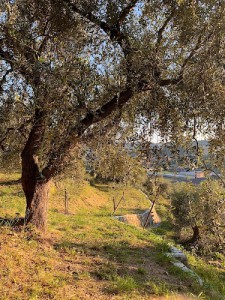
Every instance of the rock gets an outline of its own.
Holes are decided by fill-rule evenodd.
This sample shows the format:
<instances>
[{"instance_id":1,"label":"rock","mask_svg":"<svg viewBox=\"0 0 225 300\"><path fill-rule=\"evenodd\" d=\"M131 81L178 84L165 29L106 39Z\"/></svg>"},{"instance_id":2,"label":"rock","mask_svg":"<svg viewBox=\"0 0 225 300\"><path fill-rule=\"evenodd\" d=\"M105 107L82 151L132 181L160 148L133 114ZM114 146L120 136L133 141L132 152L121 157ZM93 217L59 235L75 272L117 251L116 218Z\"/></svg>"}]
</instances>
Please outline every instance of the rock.
<instances>
[{"instance_id":1,"label":"rock","mask_svg":"<svg viewBox=\"0 0 225 300\"><path fill-rule=\"evenodd\" d=\"M180 261L186 265L188 265L188 263L187 256L179 249L173 246L170 246L170 251L172 256L176 259Z\"/></svg>"},{"instance_id":2,"label":"rock","mask_svg":"<svg viewBox=\"0 0 225 300\"><path fill-rule=\"evenodd\" d=\"M188 261L186 255L179 249L173 246L170 246L170 252L166 253L167 256L171 258L173 258L176 260L171 262L172 264L180 269L185 272L188 273L202 286L204 282L203 281L195 272L188 267Z\"/></svg>"},{"instance_id":3,"label":"rock","mask_svg":"<svg viewBox=\"0 0 225 300\"><path fill-rule=\"evenodd\" d=\"M138 227L144 227L145 224L147 219L149 220L148 221L146 227L155 227L159 225L161 221L161 220L156 211L154 207L153 208L149 216L149 212L151 210L146 210L144 213L140 214L129 214L122 216L115 216L115 218L122 222Z\"/></svg>"},{"instance_id":4,"label":"rock","mask_svg":"<svg viewBox=\"0 0 225 300\"><path fill-rule=\"evenodd\" d=\"M177 262L172 262L172 264L180 269L184 272L189 273L199 284L200 285L202 286L204 282L195 272L186 266L181 262L175 261Z\"/></svg>"}]
</instances>

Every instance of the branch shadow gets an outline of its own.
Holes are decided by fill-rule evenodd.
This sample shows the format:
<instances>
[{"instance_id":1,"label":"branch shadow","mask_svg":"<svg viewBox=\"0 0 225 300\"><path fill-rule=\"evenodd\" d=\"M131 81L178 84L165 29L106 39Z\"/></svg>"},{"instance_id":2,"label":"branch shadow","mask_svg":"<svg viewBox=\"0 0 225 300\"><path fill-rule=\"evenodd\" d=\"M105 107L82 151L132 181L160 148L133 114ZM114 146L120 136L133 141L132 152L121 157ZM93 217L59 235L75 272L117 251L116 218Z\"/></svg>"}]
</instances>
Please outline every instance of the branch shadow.
<instances>
[{"instance_id":1,"label":"branch shadow","mask_svg":"<svg viewBox=\"0 0 225 300\"><path fill-rule=\"evenodd\" d=\"M21 184L21 179L17 179L19 180L4 181L0 181L0 186L9 186Z\"/></svg>"},{"instance_id":2,"label":"branch shadow","mask_svg":"<svg viewBox=\"0 0 225 300\"><path fill-rule=\"evenodd\" d=\"M98 260L97 264L93 263L91 269L88 271L91 277L96 280L104 280L106 286L101 291L109 295L113 292L109 287L116 284L115 278L124 278L122 279L130 278L139 292L147 294L150 296L155 293L149 287L149 282L154 282L157 284L159 277L162 284L169 285L171 292L176 292L180 287L178 281L172 276L168 276L167 273L168 263L166 262L167 265L162 265L156 261L159 249L163 246L159 245L157 246L147 245L135 246L126 241L123 241L115 243L87 243L83 242L79 243L75 242L66 241L54 244L53 247L57 252L76 253L84 257L93 257L93 262L94 262L97 256ZM83 262L79 260L79 265Z\"/></svg>"},{"instance_id":3,"label":"branch shadow","mask_svg":"<svg viewBox=\"0 0 225 300\"><path fill-rule=\"evenodd\" d=\"M19 227L24 226L25 222L25 219L21 217L8 218L4 218L0 217L0 227L10 227L14 228L15 227Z\"/></svg>"}]
</instances>

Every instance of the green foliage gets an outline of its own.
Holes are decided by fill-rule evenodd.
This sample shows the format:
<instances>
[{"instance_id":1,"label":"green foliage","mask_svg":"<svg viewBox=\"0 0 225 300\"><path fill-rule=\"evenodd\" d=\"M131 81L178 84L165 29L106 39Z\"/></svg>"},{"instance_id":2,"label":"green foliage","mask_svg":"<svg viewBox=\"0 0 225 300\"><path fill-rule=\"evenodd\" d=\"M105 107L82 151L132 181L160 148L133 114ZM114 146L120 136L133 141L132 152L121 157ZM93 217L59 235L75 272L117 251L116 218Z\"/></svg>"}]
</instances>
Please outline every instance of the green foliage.
<instances>
[{"instance_id":1,"label":"green foliage","mask_svg":"<svg viewBox=\"0 0 225 300\"><path fill-rule=\"evenodd\" d=\"M159 178L155 177L156 178L147 178L147 179L144 185L145 190L148 195L157 195L155 194L161 195L165 197L166 197L170 194L171 190L172 187L170 182L167 180L163 178Z\"/></svg>"},{"instance_id":2,"label":"green foliage","mask_svg":"<svg viewBox=\"0 0 225 300\"><path fill-rule=\"evenodd\" d=\"M177 184L175 189L173 193L171 195L171 199L172 199L171 203L173 207L173 214L175 218L177 226L180 228L187 226L194 226L197 221L198 211L199 201L196 189L196 187L190 184L182 183L181 184Z\"/></svg>"},{"instance_id":3,"label":"green foliage","mask_svg":"<svg viewBox=\"0 0 225 300\"><path fill-rule=\"evenodd\" d=\"M169 293L170 288L169 287L166 283L162 283L158 282L156 283L152 281L151 281L147 283L148 288L149 287L153 294L161 296L162 295L168 295Z\"/></svg>"},{"instance_id":4,"label":"green foliage","mask_svg":"<svg viewBox=\"0 0 225 300\"><path fill-rule=\"evenodd\" d=\"M173 209L173 213L177 227L181 230L182 228L198 226L200 233L200 238L198 245L203 253L211 253L214 251L223 251L225 246L224 233L224 215L225 203L224 199L225 193L224 187L217 181L212 181L208 180L197 186L185 183L177 185L175 190L171 195Z\"/></svg>"},{"instance_id":5,"label":"green foliage","mask_svg":"<svg viewBox=\"0 0 225 300\"><path fill-rule=\"evenodd\" d=\"M64 171L66 165L71 164L70 157L72 149L90 140L105 140L108 133L115 129L114 146L106 148L96 160L95 168L100 177L109 180L140 185L145 181L145 173L138 161L128 155L124 149L116 149L115 145L123 130L129 132L136 139L143 143L142 151L148 152L151 138L155 132L160 132L166 141L172 141L176 147L196 138L198 131L209 136L215 148L215 154L223 158L216 160L223 163L225 102L225 92L223 75L224 69L224 54L225 10L220 1L205 0L197 1L144 1L108 0L104 1L42 0L6 0L0 2L0 36L0 152L0 161L17 167L22 152L23 186L28 199L29 189L34 190L41 181L45 183ZM35 211L30 220L33 223L37 212L36 225L41 227L39 218L43 217L36 204L31 203ZM82 166L76 161L76 178L83 176ZM34 197L45 200L43 196L33 193Z\"/></svg>"},{"instance_id":6,"label":"green foliage","mask_svg":"<svg viewBox=\"0 0 225 300\"><path fill-rule=\"evenodd\" d=\"M117 276L117 269L114 264L113 264L109 262L108 263L104 265L99 267L94 273L95 277L96 275L98 279L103 280L116 280Z\"/></svg>"},{"instance_id":7,"label":"green foliage","mask_svg":"<svg viewBox=\"0 0 225 300\"><path fill-rule=\"evenodd\" d=\"M84 154L84 150L82 147L78 147L71 151L69 156L68 156L67 160L64 165L63 173L60 173L55 179L56 183L63 182L65 183L66 179L70 180L77 186L78 186L84 183L85 179L89 178L88 177L85 167Z\"/></svg>"},{"instance_id":8,"label":"green foliage","mask_svg":"<svg viewBox=\"0 0 225 300\"><path fill-rule=\"evenodd\" d=\"M94 171L98 178L119 183L131 184L137 186L142 186L147 178L147 174L146 170L142 167L141 163L138 158L132 157L125 148L121 145L115 145L106 143L96 149L94 156L93 167Z\"/></svg>"},{"instance_id":9,"label":"green foliage","mask_svg":"<svg viewBox=\"0 0 225 300\"><path fill-rule=\"evenodd\" d=\"M58 173L72 147L78 143L87 139L105 136L108 128L120 123L121 127L125 127L129 124L140 131L140 122L154 124L149 131L145 126L145 135L151 136L154 130L160 131L166 140L178 142L185 138L190 141L197 129L211 136L211 141L218 155L224 153L224 135L223 131L224 113L224 93L223 70L224 49L223 45L225 17L224 6L219 2L205 0L199 1L133 1L129 5L126 0L102 1L56 1L7 0L1 1L0 82L1 105L0 116L0 148L9 156L17 160L27 141L32 128L41 121L35 115L35 110L41 110L44 120L39 139L34 148L39 157L40 167L52 165L53 161Z\"/></svg>"},{"instance_id":10,"label":"green foliage","mask_svg":"<svg viewBox=\"0 0 225 300\"><path fill-rule=\"evenodd\" d=\"M113 294L117 294L126 292L130 292L136 289L137 288L137 284L133 277L128 276L120 277L122 276L117 276L112 284L109 289L109 292Z\"/></svg>"}]
</instances>

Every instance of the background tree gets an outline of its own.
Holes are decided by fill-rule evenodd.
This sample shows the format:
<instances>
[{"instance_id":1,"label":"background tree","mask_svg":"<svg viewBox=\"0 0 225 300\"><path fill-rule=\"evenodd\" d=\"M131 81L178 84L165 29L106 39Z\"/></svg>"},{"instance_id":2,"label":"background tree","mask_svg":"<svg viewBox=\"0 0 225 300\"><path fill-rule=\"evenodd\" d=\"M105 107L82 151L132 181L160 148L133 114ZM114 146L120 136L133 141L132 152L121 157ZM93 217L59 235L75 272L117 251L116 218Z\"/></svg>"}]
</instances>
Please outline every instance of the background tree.
<instances>
[{"instance_id":1,"label":"background tree","mask_svg":"<svg viewBox=\"0 0 225 300\"><path fill-rule=\"evenodd\" d=\"M128 150L124 146L123 144L103 143L95 150L92 162L92 167L98 180L111 181L117 183L133 184L140 187L146 182L147 178L147 173L138 157L132 157Z\"/></svg>"},{"instance_id":2,"label":"background tree","mask_svg":"<svg viewBox=\"0 0 225 300\"><path fill-rule=\"evenodd\" d=\"M42 230L46 227L47 204L49 183L54 176L63 171L64 166L69 162L69 153L86 137L100 127L107 127L109 120L122 120L127 123L142 120L152 120L153 129L158 129L169 141L179 134L195 137L196 129L209 133L221 150L223 146L224 106L224 28L225 24L224 1L161 1L115 0L111 1L93 0L49 0L45 1L17 0L13 1L3 0L0 4L0 108L0 148L6 153L13 151L20 151L22 160L22 184L26 199L26 219Z\"/></svg>"},{"instance_id":3,"label":"background tree","mask_svg":"<svg viewBox=\"0 0 225 300\"><path fill-rule=\"evenodd\" d=\"M224 221L225 204L224 200L225 192L224 188L219 182L207 180L198 186L190 184L178 184L171 196L171 202L173 209L172 211L175 218L175 223L179 231L183 229L191 228L193 231L193 237L187 242L195 247L200 251L208 254L214 251L223 251L225 246L224 233Z\"/></svg>"}]
</instances>

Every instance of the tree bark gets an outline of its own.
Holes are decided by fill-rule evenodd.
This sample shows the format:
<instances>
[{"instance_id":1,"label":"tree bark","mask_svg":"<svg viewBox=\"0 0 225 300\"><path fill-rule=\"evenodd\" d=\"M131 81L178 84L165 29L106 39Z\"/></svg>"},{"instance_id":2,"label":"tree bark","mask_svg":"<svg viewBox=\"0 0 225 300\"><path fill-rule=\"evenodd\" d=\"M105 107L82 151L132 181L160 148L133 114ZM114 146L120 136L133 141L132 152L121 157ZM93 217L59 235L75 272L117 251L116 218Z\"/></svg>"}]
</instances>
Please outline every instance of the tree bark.
<instances>
[{"instance_id":1,"label":"tree bark","mask_svg":"<svg viewBox=\"0 0 225 300\"><path fill-rule=\"evenodd\" d=\"M193 235L190 241L188 242L193 243L194 243L198 241L200 238L200 233L199 228L197 225L192 227L193 233Z\"/></svg>"},{"instance_id":2,"label":"tree bark","mask_svg":"<svg viewBox=\"0 0 225 300\"><path fill-rule=\"evenodd\" d=\"M47 179L43 177L39 169L37 153L40 148L41 147L45 130L45 116L43 112L36 108L33 126L30 132L29 137L21 155L22 161L22 176L21 178L22 186L26 199L26 203L25 224L31 223L36 226L39 230L44 231L46 230L47 220L47 208L48 204L49 192L50 178Z\"/></svg>"},{"instance_id":3,"label":"tree bark","mask_svg":"<svg viewBox=\"0 0 225 300\"><path fill-rule=\"evenodd\" d=\"M192 237L187 240L181 242L181 244L185 246L190 246L191 244L191 246L197 243L200 239L200 230L198 226L196 225L194 226L192 226L193 233Z\"/></svg>"},{"instance_id":4,"label":"tree bark","mask_svg":"<svg viewBox=\"0 0 225 300\"><path fill-rule=\"evenodd\" d=\"M47 220L47 210L49 195L49 190L50 180L47 180L41 177L38 166L37 157L35 156L28 156L23 153L22 158L22 179L21 177L22 186L26 199L26 203L25 224L31 223L36 226L39 230L44 231L46 230Z\"/></svg>"},{"instance_id":5,"label":"tree bark","mask_svg":"<svg viewBox=\"0 0 225 300\"><path fill-rule=\"evenodd\" d=\"M43 232L47 231L46 230L47 224L47 215L48 207L49 193L50 181L47 182L43 181L36 181L34 185L28 185L28 181L24 181L26 182L23 182L23 188L26 198L26 204L25 224L29 224L28 223L32 224L38 229Z\"/></svg>"}]
</instances>

